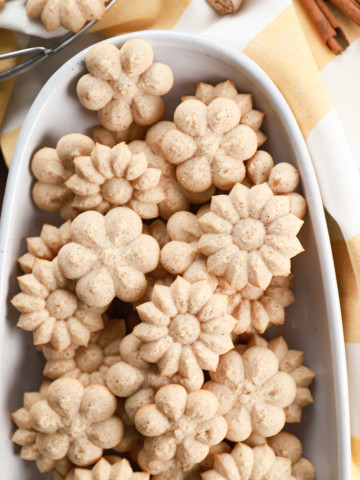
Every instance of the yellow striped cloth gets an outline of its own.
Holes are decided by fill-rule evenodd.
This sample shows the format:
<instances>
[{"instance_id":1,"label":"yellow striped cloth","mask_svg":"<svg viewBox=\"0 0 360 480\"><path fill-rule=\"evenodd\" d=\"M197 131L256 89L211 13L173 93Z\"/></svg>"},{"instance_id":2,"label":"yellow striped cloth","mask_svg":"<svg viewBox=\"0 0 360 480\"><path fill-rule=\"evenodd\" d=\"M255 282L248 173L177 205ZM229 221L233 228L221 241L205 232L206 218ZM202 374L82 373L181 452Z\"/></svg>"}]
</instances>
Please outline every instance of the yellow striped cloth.
<instances>
[{"instance_id":1,"label":"yellow striped cloth","mask_svg":"<svg viewBox=\"0 0 360 480\"><path fill-rule=\"evenodd\" d=\"M360 479L360 413L357 407L360 399L360 376L357 368L360 364L360 184L357 170L360 166L360 144L359 140L360 124L357 114L360 110L360 96L356 90L360 74L360 29L337 10L331 7L351 44L344 54L336 58L325 46L297 0L248 0L237 14L221 18L202 0L118 0L116 4L80 43L44 66L40 66L35 74L30 72L21 78L0 84L0 126L3 121L0 137L1 146L5 159L9 165L22 121L35 95L53 70L77 50L101 38L99 32L106 37L143 29L169 29L201 34L227 44L244 52L264 69L282 92L297 118L311 155L318 178L325 207L331 215L328 222L331 237L342 309L350 386L353 471L353 479ZM10 31L0 30L0 52L13 50L17 45L15 37ZM21 94L10 97L13 89ZM16 36L22 46L23 37ZM2 68L11 65L9 60Z\"/></svg>"}]
</instances>

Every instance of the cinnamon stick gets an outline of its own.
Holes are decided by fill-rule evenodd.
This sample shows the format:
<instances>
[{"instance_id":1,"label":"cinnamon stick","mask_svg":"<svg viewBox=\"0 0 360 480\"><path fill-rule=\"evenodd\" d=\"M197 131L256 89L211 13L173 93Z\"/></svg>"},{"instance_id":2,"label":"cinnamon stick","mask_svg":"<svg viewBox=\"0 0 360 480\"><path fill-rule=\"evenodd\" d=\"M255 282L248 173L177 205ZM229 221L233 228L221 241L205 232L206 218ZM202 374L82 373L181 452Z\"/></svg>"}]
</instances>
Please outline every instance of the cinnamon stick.
<instances>
[{"instance_id":1,"label":"cinnamon stick","mask_svg":"<svg viewBox=\"0 0 360 480\"><path fill-rule=\"evenodd\" d=\"M335 6L358 25L360 26L360 1L356 0L330 0Z\"/></svg>"},{"instance_id":2,"label":"cinnamon stick","mask_svg":"<svg viewBox=\"0 0 360 480\"><path fill-rule=\"evenodd\" d=\"M304 8L315 25L322 38L329 48L337 55L343 52L349 44L347 39L336 19L330 11L323 0L300 0Z\"/></svg>"}]
</instances>

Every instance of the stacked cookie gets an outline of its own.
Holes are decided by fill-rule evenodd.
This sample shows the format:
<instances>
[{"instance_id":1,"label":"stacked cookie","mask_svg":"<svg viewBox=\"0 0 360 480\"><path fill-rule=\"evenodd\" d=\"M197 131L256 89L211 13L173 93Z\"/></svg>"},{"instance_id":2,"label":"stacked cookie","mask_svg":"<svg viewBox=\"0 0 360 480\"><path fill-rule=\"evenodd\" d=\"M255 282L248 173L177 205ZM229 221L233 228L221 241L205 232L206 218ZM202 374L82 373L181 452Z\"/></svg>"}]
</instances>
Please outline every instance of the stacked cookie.
<instances>
[{"instance_id":1,"label":"stacked cookie","mask_svg":"<svg viewBox=\"0 0 360 480\"><path fill-rule=\"evenodd\" d=\"M21 446L20 458L35 461L40 472L51 471L54 480L132 480L201 479L205 480L282 479L310 480L316 478L312 464L302 456L301 442L283 429L287 423L301 422L302 408L313 402L309 387L315 374L303 364L303 352L289 349L284 337L262 337L271 326L285 323L285 309L294 302L291 259L303 251L298 235L306 212L306 201L296 190L300 181L298 171L289 163L274 164L271 154L259 149L267 137L260 129L265 114L253 108L251 94L238 93L231 80L214 86L199 82L194 97L183 97L171 121L160 121L164 111L162 96L172 88L173 76L169 66L154 62L152 47L143 40L129 40L120 49L104 42L89 49L86 60L88 71L78 82L77 93L82 106L97 113L101 125L94 128L93 139L77 132L61 137L55 147L44 147L35 153L30 164L36 180L33 189L33 201L44 211L59 212L64 222L60 227L44 225L38 237L27 238L28 251L18 259L24 274L18 278L20 291L11 301L20 314L17 326L33 333L34 344L45 358L44 376L48 378L37 392L24 393L24 406L12 414L17 428L11 440Z\"/></svg>"}]
</instances>

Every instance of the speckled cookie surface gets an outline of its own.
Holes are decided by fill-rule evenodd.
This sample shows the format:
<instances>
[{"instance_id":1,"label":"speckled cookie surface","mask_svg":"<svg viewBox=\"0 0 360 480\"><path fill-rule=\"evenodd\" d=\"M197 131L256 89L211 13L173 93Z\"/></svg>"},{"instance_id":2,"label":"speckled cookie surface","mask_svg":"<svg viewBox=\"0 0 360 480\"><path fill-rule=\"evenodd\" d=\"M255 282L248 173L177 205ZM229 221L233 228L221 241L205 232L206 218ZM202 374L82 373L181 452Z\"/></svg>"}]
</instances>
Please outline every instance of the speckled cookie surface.
<instances>
[{"instance_id":1,"label":"speckled cookie surface","mask_svg":"<svg viewBox=\"0 0 360 480\"><path fill-rule=\"evenodd\" d=\"M290 212L290 200L288 196L282 195L275 195L266 183L249 188L241 184L236 184L228 195L218 195L213 197L211 201L211 211L199 218L199 225L203 233L198 244L198 249L208 257L207 265L209 272L219 277L223 277L234 290L240 290L248 284L266 290L274 276L288 276L291 268L290 259L304 250L296 236L304 222Z\"/></svg>"},{"instance_id":2,"label":"speckled cookie surface","mask_svg":"<svg viewBox=\"0 0 360 480\"><path fill-rule=\"evenodd\" d=\"M216 396L209 391L201 390L195 391L188 394L184 388L179 385L171 384L162 388L157 392L154 403L145 405L138 410L135 416L135 424L138 431L149 438L145 440L144 447L139 453L138 460L141 467L151 473L157 474L167 469L167 462L175 458L180 462L184 470L190 469L197 463L205 459L209 452L209 447L222 441L226 433L226 423L223 417L217 413L218 403Z\"/></svg>"},{"instance_id":3,"label":"speckled cookie surface","mask_svg":"<svg viewBox=\"0 0 360 480\"><path fill-rule=\"evenodd\" d=\"M40 18L47 30L52 31L62 27L73 32L78 32L87 22L101 19L105 13L105 5L109 0L88 0L84 1L76 0L61 0L56 2L49 0L26 0L26 12L28 17L33 18Z\"/></svg>"},{"instance_id":4,"label":"speckled cookie surface","mask_svg":"<svg viewBox=\"0 0 360 480\"><path fill-rule=\"evenodd\" d=\"M218 364L219 356L233 348L230 334L235 323L235 319L227 314L228 296L213 293L213 289L207 280L201 280L192 284L180 276L168 287L155 284L152 294L151 301L138 306L137 310L142 322L134 328L133 334L142 342L139 353L139 358L158 365L161 375L169 377L178 372L187 379L198 375L202 369L209 370L215 370Z\"/></svg>"},{"instance_id":5,"label":"speckled cookie surface","mask_svg":"<svg viewBox=\"0 0 360 480\"><path fill-rule=\"evenodd\" d=\"M51 383L45 381L40 392L27 393L24 397L24 407L13 413L12 418L18 427L11 440L22 446L20 457L26 460L35 460L40 471L44 472L52 469L56 461L67 457L76 466L88 466L100 459L104 449L112 448L120 442L124 429L122 421L114 414L117 406L115 398L105 386L99 385L92 385L85 388L78 380L70 378L61 378Z\"/></svg>"},{"instance_id":6,"label":"speckled cookie surface","mask_svg":"<svg viewBox=\"0 0 360 480\"><path fill-rule=\"evenodd\" d=\"M73 285L61 274L56 257L52 261L35 258L31 273L17 277L21 292L10 300L17 310L21 312L17 325L22 329L33 332L33 340L35 345L44 345L48 343L58 352L63 351L71 346L86 346L89 342L91 333L103 329L103 320L101 314L105 309L89 307L79 300L74 292Z\"/></svg>"},{"instance_id":7,"label":"speckled cookie surface","mask_svg":"<svg viewBox=\"0 0 360 480\"><path fill-rule=\"evenodd\" d=\"M76 281L75 291L78 297L87 305L101 307L109 304L115 296L124 301L135 301L143 296L147 287L147 282L144 274L154 270L159 262L159 245L155 239L147 235L142 234L142 222L140 216L131 209L124 207L118 207L113 209L104 216L94 211L83 212L71 224L71 242L66 245L59 251L58 258L59 269L66 278Z\"/></svg>"},{"instance_id":8,"label":"speckled cookie surface","mask_svg":"<svg viewBox=\"0 0 360 480\"><path fill-rule=\"evenodd\" d=\"M154 62L154 53L150 44L143 39L132 39L125 42L120 49L112 44L104 42L94 45L86 55L86 65L89 73L81 77L77 85L77 95L82 105L89 110L98 111L98 117L101 124L111 131L123 131L128 129L133 122L142 125L150 125L160 120L164 112L164 103L160 96L167 94L173 84L173 75L170 67L162 63Z\"/></svg>"}]
</instances>

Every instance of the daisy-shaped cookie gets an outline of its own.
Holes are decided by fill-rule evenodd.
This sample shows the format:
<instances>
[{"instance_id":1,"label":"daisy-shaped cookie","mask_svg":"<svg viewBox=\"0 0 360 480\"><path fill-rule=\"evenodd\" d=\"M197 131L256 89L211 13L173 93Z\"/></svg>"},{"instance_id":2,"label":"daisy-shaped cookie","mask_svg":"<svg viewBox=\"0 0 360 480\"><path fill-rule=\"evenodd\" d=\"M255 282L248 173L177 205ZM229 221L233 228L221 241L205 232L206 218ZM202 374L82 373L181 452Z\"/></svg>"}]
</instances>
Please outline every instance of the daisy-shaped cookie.
<instances>
[{"instance_id":1,"label":"daisy-shaped cookie","mask_svg":"<svg viewBox=\"0 0 360 480\"><path fill-rule=\"evenodd\" d=\"M293 434L286 432L280 432L279 434L266 440L269 446L270 446L277 456L291 459L293 477L297 480L315 480L315 469L311 462L302 456L302 445L299 439Z\"/></svg>"},{"instance_id":2,"label":"daisy-shaped cookie","mask_svg":"<svg viewBox=\"0 0 360 480\"><path fill-rule=\"evenodd\" d=\"M135 415L137 411L141 406L154 401L155 393L162 387L170 383L179 383L189 392L200 389L204 382L204 376L202 370L196 372L192 378L188 379L177 374L170 378L161 376L157 367L140 358L140 350L143 342L137 338L133 334L129 334L120 342L120 353L121 361L113 365L109 370L106 377L106 383L111 392L115 395L121 398L126 398L124 405L124 409L130 424L133 424Z\"/></svg>"},{"instance_id":3,"label":"daisy-shaped cookie","mask_svg":"<svg viewBox=\"0 0 360 480\"><path fill-rule=\"evenodd\" d=\"M32 158L31 163L31 170L37 181L34 186L32 192L32 196L35 203L40 209L51 212L59 211L61 217L65 220L75 217L79 211L71 207L73 196L64 183L74 172L73 161L76 156L86 156L90 155L95 146L94 142L88 137L81 134L73 133L60 138L55 148L44 147L36 152Z\"/></svg>"},{"instance_id":4,"label":"daisy-shaped cookie","mask_svg":"<svg viewBox=\"0 0 360 480\"><path fill-rule=\"evenodd\" d=\"M31 273L33 268L34 262L36 258L48 260L53 260L56 256L61 247L70 241L70 228L71 222L69 219L59 227L47 224L44 224L39 237L28 237L26 240L28 251L20 257L17 260L24 273Z\"/></svg>"},{"instance_id":5,"label":"daisy-shaped cookie","mask_svg":"<svg viewBox=\"0 0 360 480\"><path fill-rule=\"evenodd\" d=\"M160 217L166 220L173 214L179 211L187 211L190 207L190 203L200 204L208 201L215 192L214 186L200 194L193 194L189 195L178 183L175 172L176 167L165 160L162 156L158 149L156 149L152 143L147 144L143 141L138 140L130 142L129 147L133 154L141 152L144 152L148 160L149 167L153 168L157 168L162 171L159 183L160 188L166 193L166 198L158 205ZM159 125L168 124L172 122L159 122L150 129L148 136L151 134L150 130L156 133Z\"/></svg>"},{"instance_id":6,"label":"daisy-shaped cookie","mask_svg":"<svg viewBox=\"0 0 360 480\"><path fill-rule=\"evenodd\" d=\"M158 474L152 476L152 480L201 480L200 473L213 468L214 458L217 453L229 453L231 450L231 446L224 442L221 442L215 445L210 446L208 455L204 460L197 464L190 470L184 471L180 462L175 458L168 462L166 469ZM146 439L143 445L147 445ZM162 466L160 462L161 468L162 470Z\"/></svg>"},{"instance_id":7,"label":"daisy-shaped cookie","mask_svg":"<svg viewBox=\"0 0 360 480\"><path fill-rule=\"evenodd\" d=\"M198 193L206 191L213 185L224 190L230 190L236 182L240 182L244 179L246 171L243 162L253 156L257 149L257 140L256 135L250 127L240 124L241 113L235 101L229 98L221 97L213 100L208 106L199 100L186 100L177 107L174 114L175 127L164 133L159 135L158 147L166 160L176 166L176 177L181 186L187 191Z\"/></svg>"},{"instance_id":8,"label":"daisy-shaped cookie","mask_svg":"<svg viewBox=\"0 0 360 480\"><path fill-rule=\"evenodd\" d=\"M54 0L26 0L26 12L28 17L33 18L40 18L47 31L52 31L62 27L73 32L78 32L87 22L101 19L105 13L105 4L110 0L87 0L83 1L77 0L62 0L58 1Z\"/></svg>"},{"instance_id":9,"label":"daisy-shaped cookie","mask_svg":"<svg viewBox=\"0 0 360 480\"><path fill-rule=\"evenodd\" d=\"M238 93L234 83L228 80L215 85L199 82L196 86L195 96L186 96L182 97L182 101L190 99L197 99L208 105L216 98L221 97L229 98L235 101L241 113L240 123L248 126L254 130L256 134L259 148L267 139L267 137L260 129L266 114L253 108L253 95L248 93Z\"/></svg>"},{"instance_id":10,"label":"daisy-shaped cookie","mask_svg":"<svg viewBox=\"0 0 360 480\"><path fill-rule=\"evenodd\" d=\"M89 156L79 156L74 159L75 174L66 180L65 184L74 196L72 203L72 207L82 211L101 208L104 213L112 207L127 204L143 218L153 218L158 216L158 203L164 200L165 195L158 185L162 170L148 167L148 163L145 153L132 154L128 146L123 141L111 149L105 145L97 144Z\"/></svg>"},{"instance_id":11,"label":"daisy-shaped cookie","mask_svg":"<svg viewBox=\"0 0 360 480\"><path fill-rule=\"evenodd\" d=\"M163 278L168 272L173 275L180 274L188 281L192 283L202 280L208 280L215 291L218 282L215 276L207 272L206 261L206 257L197 252L197 245L198 241L201 236L201 231L198 224L198 220L205 210L201 209L197 215L187 212L182 211L174 214L169 218L167 224L162 224L161 228L166 230L166 236L164 232L162 236L162 241L160 245L161 249L160 263L166 273Z\"/></svg>"},{"instance_id":12,"label":"daisy-shaped cookie","mask_svg":"<svg viewBox=\"0 0 360 480\"><path fill-rule=\"evenodd\" d=\"M145 274L155 269L159 262L159 246L156 240L150 236L142 234L142 220L137 213L126 207L118 207L111 210L104 216L94 211L85 212L76 217L71 226L71 242L62 247L58 255L58 262L60 270L65 277L72 280L77 280L75 290L78 298L86 304L93 307L103 307L109 304L115 296L124 301L136 301L144 295L147 285Z\"/></svg>"},{"instance_id":13,"label":"daisy-shaped cookie","mask_svg":"<svg viewBox=\"0 0 360 480\"><path fill-rule=\"evenodd\" d=\"M219 412L226 419L228 427L226 438L235 442L244 441L253 433L268 437L273 436L280 432L285 425L286 417L285 408L293 403L297 394L297 387L294 379L290 374L280 371L278 358L269 348L257 346L251 346L242 355L237 349L229 352L221 357L216 372L210 372L211 381L205 383L203 388L213 392L219 400Z\"/></svg>"},{"instance_id":14,"label":"daisy-shaped cookie","mask_svg":"<svg viewBox=\"0 0 360 480\"><path fill-rule=\"evenodd\" d=\"M106 374L111 366L120 361L119 345L126 332L125 320L116 318L109 320L105 319L105 328L100 332L92 333L90 343L85 347L76 347L73 345L69 347L64 351L58 352L49 345L44 345L41 350L46 360L46 362L43 373L46 377L54 380L63 376L76 378L85 386L92 384L100 384L105 385Z\"/></svg>"},{"instance_id":15,"label":"daisy-shaped cookie","mask_svg":"<svg viewBox=\"0 0 360 480\"><path fill-rule=\"evenodd\" d=\"M161 96L169 92L173 84L173 74L171 68L166 64L154 62L154 53L150 44L143 39L132 39L125 42L120 49L110 43L102 42L91 47L86 56L86 66L89 72L80 78L77 85L77 93L79 100L84 107L93 111L98 111L99 122L107 129L117 132L127 130L134 121L139 125L150 125L160 120L164 112L164 103Z\"/></svg>"},{"instance_id":16,"label":"daisy-shaped cookie","mask_svg":"<svg viewBox=\"0 0 360 480\"><path fill-rule=\"evenodd\" d=\"M24 407L12 413L12 419L18 428L12 438L13 442L22 446L20 457L26 460L35 460L41 473L53 469L56 461L67 457L74 465L81 467L91 465L102 457L103 449L110 449L121 441L124 429L122 421L115 414L117 404L116 399L106 387L101 385L92 385L85 388L78 380L71 378L61 378L51 383L45 381L39 392L25 393L24 398Z\"/></svg>"},{"instance_id":17,"label":"daisy-shaped cookie","mask_svg":"<svg viewBox=\"0 0 360 480\"><path fill-rule=\"evenodd\" d=\"M221 282L217 291L230 295L228 311L237 321L233 331L236 334L249 333L253 330L261 334L272 325L280 325L284 323L285 319L285 309L296 301L291 289L293 285L294 277L291 273L288 277L273 277L268 288L264 291L260 288L248 285L239 292L234 292L227 284L227 282Z\"/></svg>"},{"instance_id":18,"label":"daisy-shaped cookie","mask_svg":"<svg viewBox=\"0 0 360 480\"><path fill-rule=\"evenodd\" d=\"M194 261L197 254L197 244L202 232L199 227L196 215L189 212L182 211L174 214L169 218L166 227L167 232L170 240L162 247L161 254L161 263L166 271L174 275L179 274L183 274L190 266Z\"/></svg>"},{"instance_id":19,"label":"daisy-shaped cookie","mask_svg":"<svg viewBox=\"0 0 360 480\"><path fill-rule=\"evenodd\" d=\"M88 307L80 301L70 287L70 282L66 280L60 272L58 267L57 258L51 261L39 259L34 260L32 273L17 277L21 292L12 298L11 302L21 313L17 326L25 330L33 332L34 345L44 345L49 343L57 352L63 351L72 345L81 346L87 346L91 333L102 329L104 325L101 314L105 309L96 309Z\"/></svg>"},{"instance_id":20,"label":"daisy-shaped cookie","mask_svg":"<svg viewBox=\"0 0 360 480\"><path fill-rule=\"evenodd\" d=\"M247 176L254 185L262 184L266 181L275 195L284 194L289 195L290 201L290 213L300 218L304 218L306 211L306 201L303 196L295 191L299 184L300 178L298 171L294 166L286 162L282 162L275 165L270 153L260 150L246 163Z\"/></svg>"},{"instance_id":21,"label":"daisy-shaped cookie","mask_svg":"<svg viewBox=\"0 0 360 480\"><path fill-rule=\"evenodd\" d=\"M137 310L142 322L134 328L133 333L142 343L139 353L139 357L148 362L157 364L161 375L168 377L178 373L187 378L199 375L202 369L212 371L216 370L220 355L230 350L233 346L230 335L236 321L231 315L227 314L228 296L213 293L213 289L207 280L202 280L192 284L180 276L168 287L155 284L152 294L151 301L138 306Z\"/></svg>"},{"instance_id":22,"label":"daisy-shaped cookie","mask_svg":"<svg viewBox=\"0 0 360 480\"><path fill-rule=\"evenodd\" d=\"M260 346L268 349L275 353L279 362L279 370L285 372L293 378L296 384L297 388L296 396L293 402L285 408L286 418L286 423L300 423L302 414L302 408L314 402L309 386L315 378L315 373L310 369L303 365L304 352L302 351L289 349L285 339L281 336L274 338L268 342L258 335L253 335L248 344L250 348L254 345Z\"/></svg>"},{"instance_id":23,"label":"daisy-shaped cookie","mask_svg":"<svg viewBox=\"0 0 360 480\"><path fill-rule=\"evenodd\" d=\"M149 473L143 472L134 472L128 460L114 455L112 455L100 459L91 470L89 469L76 468L70 471L63 480L150 480L150 476Z\"/></svg>"},{"instance_id":24,"label":"daisy-shaped cookie","mask_svg":"<svg viewBox=\"0 0 360 480\"><path fill-rule=\"evenodd\" d=\"M218 400L211 392L204 390L199 390L189 393L180 385L171 384L160 389L156 394L154 403L142 406L135 415L135 426L140 433L148 437L145 441L144 448L139 452L138 461L143 470L156 474L167 469L169 463L174 457L178 460L184 470L189 470L197 463L205 459L209 452L209 447L222 441L226 433L227 425L223 417L217 413L218 407Z\"/></svg>"},{"instance_id":25,"label":"daisy-shaped cookie","mask_svg":"<svg viewBox=\"0 0 360 480\"><path fill-rule=\"evenodd\" d=\"M253 447L249 446L244 443L237 443L230 453L219 453L214 455L214 463L213 468L205 472L201 473L201 480L249 480L253 478L257 478L263 480L267 479L280 480L315 480L315 473L313 465L306 458L301 458L302 449L301 442L293 435L287 434L286 440L289 442L286 449L272 449L272 443L276 444L285 440L286 438L279 440L275 437L273 442L270 442L270 446L266 444Z\"/></svg>"},{"instance_id":26,"label":"daisy-shaped cookie","mask_svg":"<svg viewBox=\"0 0 360 480\"><path fill-rule=\"evenodd\" d=\"M211 203L211 211L201 217L198 221L203 234L198 243L198 250L208 257L207 266L210 273L225 279L232 289L241 291L248 283L264 290L270 285L272 277L277 276L287 277L290 272L290 259L304 250L296 236L304 222L290 212L290 198L285 195L275 195L266 183L249 188L241 184L236 184L228 195L218 195L213 197Z\"/></svg>"}]
</instances>

